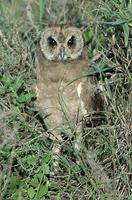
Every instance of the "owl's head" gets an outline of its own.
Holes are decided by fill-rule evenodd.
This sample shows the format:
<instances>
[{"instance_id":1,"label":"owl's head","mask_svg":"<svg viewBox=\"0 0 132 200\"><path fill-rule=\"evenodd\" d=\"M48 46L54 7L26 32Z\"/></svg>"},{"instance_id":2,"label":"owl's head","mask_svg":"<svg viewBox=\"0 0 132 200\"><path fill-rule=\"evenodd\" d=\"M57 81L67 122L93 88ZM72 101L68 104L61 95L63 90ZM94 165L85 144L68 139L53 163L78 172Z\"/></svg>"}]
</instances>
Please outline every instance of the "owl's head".
<instances>
[{"instance_id":1,"label":"owl's head","mask_svg":"<svg viewBox=\"0 0 132 200\"><path fill-rule=\"evenodd\" d=\"M57 26L55 27L49 27L44 30L41 35L40 45L42 52L44 55L48 60L61 61L67 61L76 59L82 54L83 46L84 48L84 43L82 33L80 29L75 27L70 27L62 26L64 27Z\"/></svg>"}]
</instances>

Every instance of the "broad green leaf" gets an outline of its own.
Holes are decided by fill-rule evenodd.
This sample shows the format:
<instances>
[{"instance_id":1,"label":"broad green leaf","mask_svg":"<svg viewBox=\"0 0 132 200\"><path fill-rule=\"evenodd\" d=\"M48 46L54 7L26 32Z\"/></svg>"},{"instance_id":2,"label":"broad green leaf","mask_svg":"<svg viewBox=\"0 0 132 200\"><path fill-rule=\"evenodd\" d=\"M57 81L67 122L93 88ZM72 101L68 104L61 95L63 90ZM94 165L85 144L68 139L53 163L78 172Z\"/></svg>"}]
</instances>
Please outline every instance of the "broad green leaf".
<instances>
[{"instance_id":1,"label":"broad green leaf","mask_svg":"<svg viewBox=\"0 0 132 200\"><path fill-rule=\"evenodd\" d=\"M41 163L48 163L50 160L51 159L50 154L45 154L43 158L42 159Z\"/></svg>"},{"instance_id":2,"label":"broad green leaf","mask_svg":"<svg viewBox=\"0 0 132 200\"><path fill-rule=\"evenodd\" d=\"M23 82L23 78L21 76L17 76L19 77L16 77L16 79L14 83L13 83L11 87L12 87L15 92L17 92L20 87L22 86Z\"/></svg>"},{"instance_id":3,"label":"broad green leaf","mask_svg":"<svg viewBox=\"0 0 132 200\"><path fill-rule=\"evenodd\" d=\"M48 186L46 185L41 185L38 191L37 195L40 199L41 198L48 193Z\"/></svg>"},{"instance_id":4,"label":"broad green leaf","mask_svg":"<svg viewBox=\"0 0 132 200\"><path fill-rule=\"evenodd\" d=\"M39 183L38 179L39 178L35 177L31 179L30 185L32 185L34 187L38 187Z\"/></svg>"},{"instance_id":5,"label":"broad green leaf","mask_svg":"<svg viewBox=\"0 0 132 200\"><path fill-rule=\"evenodd\" d=\"M25 94L21 94L17 99L18 102L21 103L26 103L30 102L33 96L33 94L32 93L29 93Z\"/></svg>"},{"instance_id":6,"label":"broad green leaf","mask_svg":"<svg viewBox=\"0 0 132 200\"><path fill-rule=\"evenodd\" d=\"M35 197L35 192L33 188L34 187L30 187L27 191L28 195L29 195L30 199L33 199L34 195Z\"/></svg>"},{"instance_id":7,"label":"broad green leaf","mask_svg":"<svg viewBox=\"0 0 132 200\"><path fill-rule=\"evenodd\" d=\"M30 165L35 165L36 161L36 159L34 155L30 155L26 158L26 162Z\"/></svg>"},{"instance_id":8,"label":"broad green leaf","mask_svg":"<svg viewBox=\"0 0 132 200\"><path fill-rule=\"evenodd\" d=\"M9 87L9 85L10 87L12 83L12 79L10 75L6 74L4 74L2 80L2 81L4 84L4 85Z\"/></svg>"},{"instance_id":9,"label":"broad green leaf","mask_svg":"<svg viewBox=\"0 0 132 200\"><path fill-rule=\"evenodd\" d=\"M93 32L91 31L87 31L83 33L84 38L85 42L89 42L93 37Z\"/></svg>"},{"instance_id":10,"label":"broad green leaf","mask_svg":"<svg viewBox=\"0 0 132 200\"><path fill-rule=\"evenodd\" d=\"M49 174L49 165L47 163L43 163L41 168L45 175Z\"/></svg>"},{"instance_id":11,"label":"broad green leaf","mask_svg":"<svg viewBox=\"0 0 132 200\"><path fill-rule=\"evenodd\" d=\"M127 47L129 38L129 27L127 23L126 23L122 25L124 33L125 47Z\"/></svg>"},{"instance_id":12,"label":"broad green leaf","mask_svg":"<svg viewBox=\"0 0 132 200\"><path fill-rule=\"evenodd\" d=\"M12 176L10 179L10 186L11 188L15 187L19 185L21 180L19 176Z\"/></svg>"}]
</instances>

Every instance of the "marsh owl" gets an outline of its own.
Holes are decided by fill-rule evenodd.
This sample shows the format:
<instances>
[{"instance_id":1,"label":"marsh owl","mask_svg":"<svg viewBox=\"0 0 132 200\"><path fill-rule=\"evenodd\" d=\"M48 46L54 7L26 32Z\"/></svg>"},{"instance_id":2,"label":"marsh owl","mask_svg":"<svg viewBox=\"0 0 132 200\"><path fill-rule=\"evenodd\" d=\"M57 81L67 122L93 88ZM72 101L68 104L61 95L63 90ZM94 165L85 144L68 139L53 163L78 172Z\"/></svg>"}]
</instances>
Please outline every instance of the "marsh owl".
<instances>
[{"instance_id":1,"label":"marsh owl","mask_svg":"<svg viewBox=\"0 0 132 200\"><path fill-rule=\"evenodd\" d=\"M97 104L96 94L98 90L97 86L92 82L86 78L86 74L88 70L88 62L87 51L84 45L84 41L82 31L78 28L71 26L71 27L65 25L59 26L49 27L45 28L41 35L39 46L37 50L36 60L37 62L37 79L36 83L34 87L36 92L37 99L36 102L36 106L43 114L45 122L49 129L52 134L52 138L55 143L54 149L53 147L54 154L59 154L60 149L58 145L56 149L56 145L61 144L62 140L61 133L65 129L69 130L72 133L76 132L77 136L76 143L75 147L78 149L81 138L82 130L81 120L82 122L82 116L87 114L93 111L101 110L102 106L98 103Z\"/></svg>"}]
</instances>

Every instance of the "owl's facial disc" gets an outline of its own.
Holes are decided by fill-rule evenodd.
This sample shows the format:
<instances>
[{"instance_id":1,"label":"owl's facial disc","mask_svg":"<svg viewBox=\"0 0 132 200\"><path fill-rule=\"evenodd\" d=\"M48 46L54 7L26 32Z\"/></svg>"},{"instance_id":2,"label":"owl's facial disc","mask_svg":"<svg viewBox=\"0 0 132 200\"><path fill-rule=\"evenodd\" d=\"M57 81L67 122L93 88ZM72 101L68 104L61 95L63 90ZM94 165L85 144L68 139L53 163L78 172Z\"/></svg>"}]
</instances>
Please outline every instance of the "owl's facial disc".
<instances>
[{"instance_id":1,"label":"owl's facial disc","mask_svg":"<svg viewBox=\"0 0 132 200\"><path fill-rule=\"evenodd\" d=\"M84 46L84 42L82 34L82 32L80 31L81 30L75 27L70 27L64 30L66 37L65 43L67 58L70 60L74 60L80 57L82 53Z\"/></svg>"},{"instance_id":2,"label":"owl's facial disc","mask_svg":"<svg viewBox=\"0 0 132 200\"><path fill-rule=\"evenodd\" d=\"M79 58L82 53L84 45L83 36L82 38L82 33L79 28L73 27L63 27L59 26L61 27L52 27L46 28L43 32L41 36L40 45L42 52L44 55L48 60L59 61L65 61L67 62Z\"/></svg>"}]
</instances>

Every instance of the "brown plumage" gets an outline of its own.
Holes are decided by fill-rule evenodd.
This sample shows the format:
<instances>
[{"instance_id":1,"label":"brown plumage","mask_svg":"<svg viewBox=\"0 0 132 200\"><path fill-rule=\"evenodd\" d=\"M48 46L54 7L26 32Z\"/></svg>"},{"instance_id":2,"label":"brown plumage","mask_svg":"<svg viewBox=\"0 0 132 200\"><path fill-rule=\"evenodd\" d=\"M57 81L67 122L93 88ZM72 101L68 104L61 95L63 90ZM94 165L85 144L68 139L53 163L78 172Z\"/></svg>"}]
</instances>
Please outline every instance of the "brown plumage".
<instances>
[{"instance_id":1,"label":"brown plumage","mask_svg":"<svg viewBox=\"0 0 132 200\"><path fill-rule=\"evenodd\" d=\"M77 27L58 26L56 27L51 27L44 30L41 36L40 45L37 51L37 79L36 83L34 87L36 92L37 99L35 104L38 109L42 112L45 119L46 124L53 134L54 135L53 139L56 141L61 142L62 140L60 132L61 132L64 126L73 132L75 131L79 132L77 142L80 142L81 134L81 124L80 120L82 116L88 114L89 112L96 111L103 109L102 105L96 100L98 99L96 95L98 89L96 85L90 81L87 81L87 78L83 75L86 75L88 71L88 62L87 51L84 46L84 43L82 33ZM59 150L53 150L58 154ZM77 144L75 147L79 148Z\"/></svg>"},{"instance_id":2,"label":"brown plumage","mask_svg":"<svg viewBox=\"0 0 132 200\"><path fill-rule=\"evenodd\" d=\"M37 58L38 60L38 64L39 68L37 73L37 82L36 87L37 97L36 106L41 109L43 113L50 114L49 122L51 127L62 126L62 122L63 110L64 109L68 118L73 121L75 120L75 117L80 106L79 105L79 99L77 93L77 89L78 85L82 80L78 77L82 76L87 73L88 64L88 60L87 57L84 51L82 56L75 60L67 62L62 63L64 62L58 61L60 62L46 60L41 51L42 50L39 50ZM49 110L45 110L48 106ZM50 120L52 118L52 126Z\"/></svg>"}]
</instances>

